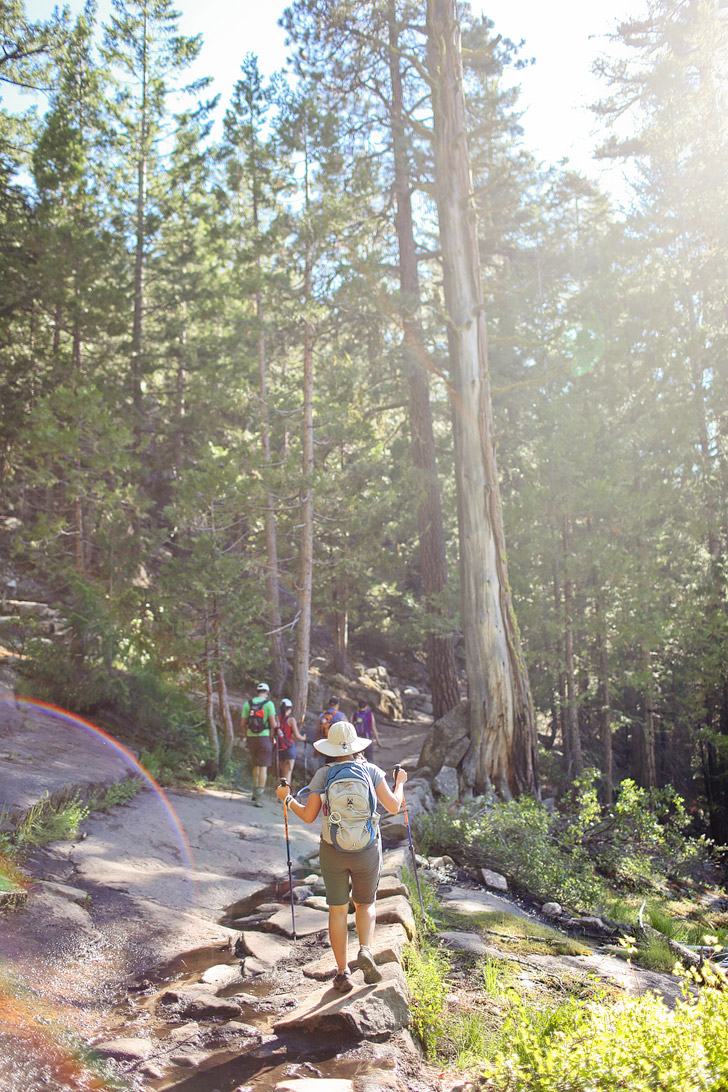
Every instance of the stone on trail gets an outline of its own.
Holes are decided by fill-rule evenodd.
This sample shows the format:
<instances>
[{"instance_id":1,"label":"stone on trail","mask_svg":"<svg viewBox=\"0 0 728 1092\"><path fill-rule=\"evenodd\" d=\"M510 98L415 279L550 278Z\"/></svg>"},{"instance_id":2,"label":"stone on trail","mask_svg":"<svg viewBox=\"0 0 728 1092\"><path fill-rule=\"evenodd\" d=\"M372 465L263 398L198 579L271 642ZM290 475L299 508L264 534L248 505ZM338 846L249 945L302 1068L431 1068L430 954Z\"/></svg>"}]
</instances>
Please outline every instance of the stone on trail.
<instances>
[{"instance_id":1,"label":"stone on trail","mask_svg":"<svg viewBox=\"0 0 728 1092\"><path fill-rule=\"evenodd\" d=\"M268 933L262 933L250 930L243 932L241 938L242 947L246 955L264 964L268 968L289 957L292 949L291 943ZM298 912L296 925L298 930ZM288 917L290 923L290 911Z\"/></svg>"},{"instance_id":2,"label":"stone on trail","mask_svg":"<svg viewBox=\"0 0 728 1092\"><path fill-rule=\"evenodd\" d=\"M407 840L407 825L403 814L388 815L381 819L379 827L382 837L389 841L400 842ZM408 809L411 816L412 816L411 809Z\"/></svg>"},{"instance_id":3,"label":"stone on trail","mask_svg":"<svg viewBox=\"0 0 728 1092\"><path fill-rule=\"evenodd\" d=\"M275 1085L275 1092L354 1092L354 1086L352 1082L346 1079L334 1078L304 1078L292 1077L286 1078Z\"/></svg>"},{"instance_id":4,"label":"stone on trail","mask_svg":"<svg viewBox=\"0 0 728 1092\"><path fill-rule=\"evenodd\" d=\"M401 869L409 864L409 854L407 849L403 847L398 848L385 851L383 854L382 869L382 877L395 875L399 876Z\"/></svg>"},{"instance_id":5,"label":"stone on trail","mask_svg":"<svg viewBox=\"0 0 728 1092\"><path fill-rule=\"evenodd\" d=\"M563 911L561 905L556 902L546 902L541 908L541 913L546 917L551 919L560 917Z\"/></svg>"},{"instance_id":6,"label":"stone on trail","mask_svg":"<svg viewBox=\"0 0 728 1092\"><path fill-rule=\"evenodd\" d=\"M297 909L295 915L296 935L300 937L312 935L326 931L328 927L328 915L310 907L301 906ZM286 908L279 908L278 912L261 925L264 930L291 938L293 934L290 905Z\"/></svg>"},{"instance_id":7,"label":"stone on trail","mask_svg":"<svg viewBox=\"0 0 728 1092\"><path fill-rule=\"evenodd\" d=\"M408 900L402 896L396 896L376 902L377 921L382 925L391 924L400 924L406 931L410 939L414 938L415 932L415 923L413 911Z\"/></svg>"},{"instance_id":8,"label":"stone on trail","mask_svg":"<svg viewBox=\"0 0 728 1092\"><path fill-rule=\"evenodd\" d=\"M305 899L304 905L327 913L328 915L328 904L324 896L313 895Z\"/></svg>"},{"instance_id":9,"label":"stone on trail","mask_svg":"<svg viewBox=\"0 0 728 1092\"><path fill-rule=\"evenodd\" d=\"M372 952L375 961L378 965L401 962L401 956L408 939L405 929L399 924L377 927L372 946ZM335 962L331 951L313 961L303 966L302 970L305 977L323 981L334 977ZM356 948L355 953L349 960L349 966L351 970L356 970Z\"/></svg>"},{"instance_id":10,"label":"stone on trail","mask_svg":"<svg viewBox=\"0 0 728 1092\"><path fill-rule=\"evenodd\" d=\"M308 899L314 897L313 889L308 885L302 884L295 887L293 891L293 898L296 903L303 903Z\"/></svg>"},{"instance_id":11,"label":"stone on trail","mask_svg":"<svg viewBox=\"0 0 728 1092\"><path fill-rule=\"evenodd\" d=\"M180 1014L184 1017L190 1017L196 1020L214 1019L223 1018L229 1019L241 1015L242 1008L239 1002L231 998L220 998L213 994L208 993L190 999L182 1003L180 1007Z\"/></svg>"},{"instance_id":12,"label":"stone on trail","mask_svg":"<svg viewBox=\"0 0 728 1092\"><path fill-rule=\"evenodd\" d=\"M383 980L376 985L355 987L354 991L343 996L327 986L318 989L298 1008L274 1024L274 1031L279 1034L286 1031L320 1032L349 1034L361 1039L371 1039L392 1034L408 1026L410 1019L406 981L402 969L396 964L388 964L383 970Z\"/></svg>"},{"instance_id":13,"label":"stone on trail","mask_svg":"<svg viewBox=\"0 0 728 1092\"><path fill-rule=\"evenodd\" d=\"M381 900L398 895L407 896L407 888L397 877L391 876L385 876L380 881L377 891L377 898Z\"/></svg>"},{"instance_id":14,"label":"stone on trail","mask_svg":"<svg viewBox=\"0 0 728 1092\"><path fill-rule=\"evenodd\" d=\"M84 906L88 905L90 897L87 891L74 887L60 883L51 881L37 881L34 886L34 890L45 891L79 905Z\"/></svg>"},{"instance_id":15,"label":"stone on trail","mask_svg":"<svg viewBox=\"0 0 728 1092\"><path fill-rule=\"evenodd\" d=\"M217 964L205 970L199 980L201 984L213 986L217 990L225 988L241 981L242 977L241 967L239 963L234 964Z\"/></svg>"},{"instance_id":16,"label":"stone on trail","mask_svg":"<svg viewBox=\"0 0 728 1092\"><path fill-rule=\"evenodd\" d=\"M122 1037L114 1040L107 1040L93 1045L92 1049L101 1056L127 1062L144 1060L150 1057L153 1051L153 1044L151 1040L147 1039L127 1037Z\"/></svg>"},{"instance_id":17,"label":"stone on trail","mask_svg":"<svg viewBox=\"0 0 728 1092\"><path fill-rule=\"evenodd\" d=\"M451 908L463 914L475 914L487 912L506 912L524 918L529 916L515 904L508 901L502 897L479 889L470 889L462 887L452 887L450 891L439 894L443 901Z\"/></svg>"},{"instance_id":18,"label":"stone on trail","mask_svg":"<svg viewBox=\"0 0 728 1092\"><path fill-rule=\"evenodd\" d=\"M498 873L486 868L481 868L480 873L484 884L488 888L506 893L508 893L508 884L505 877Z\"/></svg>"},{"instance_id":19,"label":"stone on trail","mask_svg":"<svg viewBox=\"0 0 728 1092\"><path fill-rule=\"evenodd\" d=\"M489 950L488 946L484 942L476 933L452 931L447 931L439 934L439 940L448 948L469 953L479 957L487 954Z\"/></svg>"},{"instance_id":20,"label":"stone on trail","mask_svg":"<svg viewBox=\"0 0 728 1092\"><path fill-rule=\"evenodd\" d=\"M212 1052L196 1051L185 1051L170 1056L170 1061L177 1066L196 1068L200 1066L214 1056Z\"/></svg>"}]
</instances>

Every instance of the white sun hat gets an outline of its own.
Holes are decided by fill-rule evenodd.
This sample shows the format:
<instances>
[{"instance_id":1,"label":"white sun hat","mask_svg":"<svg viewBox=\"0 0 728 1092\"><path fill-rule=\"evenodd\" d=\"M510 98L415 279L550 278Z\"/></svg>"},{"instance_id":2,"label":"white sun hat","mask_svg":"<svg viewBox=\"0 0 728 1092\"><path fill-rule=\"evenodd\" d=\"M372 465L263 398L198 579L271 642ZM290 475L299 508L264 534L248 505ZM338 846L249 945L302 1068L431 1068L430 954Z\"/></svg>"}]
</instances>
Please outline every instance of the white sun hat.
<instances>
[{"instance_id":1,"label":"white sun hat","mask_svg":"<svg viewBox=\"0 0 728 1092\"><path fill-rule=\"evenodd\" d=\"M331 757L339 757L357 753L364 750L371 744L372 740L357 736L355 727L350 723L344 720L333 723L329 729L328 738L315 741L313 746L318 752Z\"/></svg>"}]
</instances>

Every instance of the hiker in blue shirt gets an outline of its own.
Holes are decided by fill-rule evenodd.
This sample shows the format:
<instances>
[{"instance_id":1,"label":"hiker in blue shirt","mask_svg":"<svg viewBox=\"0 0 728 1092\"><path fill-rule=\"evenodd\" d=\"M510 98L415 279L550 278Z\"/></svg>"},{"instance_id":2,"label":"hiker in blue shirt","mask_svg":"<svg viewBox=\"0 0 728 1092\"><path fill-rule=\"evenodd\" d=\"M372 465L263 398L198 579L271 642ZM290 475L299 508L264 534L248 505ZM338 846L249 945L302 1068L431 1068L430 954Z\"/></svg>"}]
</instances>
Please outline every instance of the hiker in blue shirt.
<instances>
[{"instance_id":1,"label":"hiker in blue shirt","mask_svg":"<svg viewBox=\"0 0 728 1092\"><path fill-rule=\"evenodd\" d=\"M357 934L360 946L357 961L367 985L381 981L381 974L374 961L372 946L376 921L376 896L381 868L381 838L378 828L377 801L391 814L397 814L402 804L406 771L399 769L394 793L388 788L383 770L364 759L362 753L373 741L358 737L353 726L344 719L331 725L327 738L317 740L313 746L328 761L313 776L305 805L291 796L289 785L280 785L276 791L278 797L297 816L310 825L322 811L322 827L319 856L329 910L329 937L336 964L333 988L342 993L349 992L353 986L349 972L347 946L348 938L347 918L350 894L354 902Z\"/></svg>"}]
</instances>

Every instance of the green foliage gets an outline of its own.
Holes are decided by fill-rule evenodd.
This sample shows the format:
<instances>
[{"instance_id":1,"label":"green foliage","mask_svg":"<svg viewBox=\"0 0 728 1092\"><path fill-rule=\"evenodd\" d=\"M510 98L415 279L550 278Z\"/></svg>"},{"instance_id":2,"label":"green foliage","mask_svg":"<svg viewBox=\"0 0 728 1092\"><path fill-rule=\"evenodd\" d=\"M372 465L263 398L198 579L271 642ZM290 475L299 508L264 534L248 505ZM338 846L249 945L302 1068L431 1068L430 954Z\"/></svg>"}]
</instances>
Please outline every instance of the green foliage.
<instances>
[{"instance_id":1,"label":"green foliage","mask_svg":"<svg viewBox=\"0 0 728 1092\"><path fill-rule=\"evenodd\" d=\"M609 1007L599 1007L571 1001L546 1017L535 1015L533 1010L520 1004L503 1027L499 1052L483 1074L483 1087L492 1092L606 1092L656 1092L719 1092L728 1082L728 1003L724 994L707 991L696 1001L681 1001L670 1011L663 1002L650 994Z\"/></svg>"},{"instance_id":2,"label":"green foliage","mask_svg":"<svg viewBox=\"0 0 728 1092\"><path fill-rule=\"evenodd\" d=\"M686 836L688 821L683 800L669 787L659 790L642 790L631 780L622 781L614 807L606 810L598 802L595 770L590 770L576 780L561 811L549 811L529 796L488 806L471 801L460 806L440 802L436 811L417 820L418 842L425 853L448 853L471 865L491 867L509 876L517 884L543 899L559 901L574 909L585 910L604 905L611 895L606 880L628 890L652 890L665 874L685 873L706 856L705 842Z\"/></svg>"},{"instance_id":3,"label":"green foliage","mask_svg":"<svg viewBox=\"0 0 728 1092\"><path fill-rule=\"evenodd\" d=\"M89 807L77 791L70 799L56 802L46 796L16 819L7 812L0 814L0 826L11 826L4 834L5 852L10 856L22 855L30 849L45 845L51 842L76 837L80 824L89 815Z\"/></svg>"},{"instance_id":4,"label":"green foliage","mask_svg":"<svg viewBox=\"0 0 728 1092\"><path fill-rule=\"evenodd\" d=\"M591 906L601 896L602 886L591 861L576 848L566 849L557 841L555 817L529 796L485 808L476 803L467 803L460 807L440 803L433 814L417 821L418 841L424 852L448 853L475 866L487 866L504 873L517 884L544 899L556 899L576 908Z\"/></svg>"},{"instance_id":5,"label":"green foliage","mask_svg":"<svg viewBox=\"0 0 728 1092\"><path fill-rule=\"evenodd\" d=\"M404 949L403 964L409 990L412 1025L422 1044L426 1057L435 1058L438 1040L443 1033L445 1025L446 1000L448 989L445 978L449 969L449 962L446 954L440 949L422 943L417 947L410 944Z\"/></svg>"}]
</instances>

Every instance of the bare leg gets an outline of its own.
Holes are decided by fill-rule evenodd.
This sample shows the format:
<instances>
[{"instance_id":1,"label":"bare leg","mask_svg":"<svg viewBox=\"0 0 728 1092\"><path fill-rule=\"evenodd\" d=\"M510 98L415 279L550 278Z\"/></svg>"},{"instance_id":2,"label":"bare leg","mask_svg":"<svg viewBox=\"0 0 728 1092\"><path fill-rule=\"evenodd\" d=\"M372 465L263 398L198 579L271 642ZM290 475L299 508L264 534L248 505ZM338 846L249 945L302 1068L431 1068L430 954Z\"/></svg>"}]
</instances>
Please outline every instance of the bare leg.
<instances>
[{"instance_id":1,"label":"bare leg","mask_svg":"<svg viewBox=\"0 0 728 1092\"><path fill-rule=\"evenodd\" d=\"M348 908L348 903L342 906L329 906L329 939L336 962L338 971L342 971L348 968L347 948L348 938L348 924L347 920Z\"/></svg>"},{"instance_id":2,"label":"bare leg","mask_svg":"<svg viewBox=\"0 0 728 1092\"><path fill-rule=\"evenodd\" d=\"M364 947L371 948L376 924L376 902L366 904L355 904L355 916L356 926L360 947Z\"/></svg>"}]
</instances>

